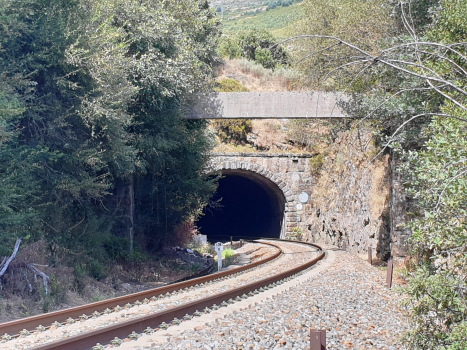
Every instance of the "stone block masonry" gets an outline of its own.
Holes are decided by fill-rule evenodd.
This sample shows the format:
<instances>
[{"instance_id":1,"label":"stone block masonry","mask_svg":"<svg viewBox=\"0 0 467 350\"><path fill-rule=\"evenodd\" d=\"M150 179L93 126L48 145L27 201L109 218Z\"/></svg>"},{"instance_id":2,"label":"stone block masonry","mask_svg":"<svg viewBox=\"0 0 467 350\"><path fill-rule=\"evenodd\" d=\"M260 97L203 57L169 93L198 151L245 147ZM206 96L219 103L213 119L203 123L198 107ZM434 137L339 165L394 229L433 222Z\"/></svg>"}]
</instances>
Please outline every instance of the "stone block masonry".
<instances>
[{"instance_id":1,"label":"stone block masonry","mask_svg":"<svg viewBox=\"0 0 467 350\"><path fill-rule=\"evenodd\" d=\"M403 256L406 250L404 240L406 232L400 233L396 222L403 220L404 212L395 216L390 210L390 201L400 203L403 198L395 192L391 185L391 167L388 155L373 162L368 161L375 155L365 137L371 137L360 134L358 142L368 147L357 148L357 136L347 133L339 138L326 157L321 171L317 173L310 169L311 154L253 153L213 153L210 168L210 172L235 171L243 176L254 178L256 182L264 182L283 204L283 214L281 238L289 238L301 232L301 239L310 242L324 243L340 247L345 247L348 251L359 254L365 254L370 246L384 260L390 256Z\"/></svg>"},{"instance_id":2,"label":"stone block masonry","mask_svg":"<svg viewBox=\"0 0 467 350\"><path fill-rule=\"evenodd\" d=\"M313 155L305 154L280 154L258 153L223 153L225 154L214 153L212 159L210 170L213 172L229 170L239 170L243 171L242 175L248 178L254 174L260 175L264 180L274 184L273 192L284 204L284 217L282 227L281 238L287 238L299 228L303 233L307 228L306 222L307 210L310 206L313 188L313 179L310 175L309 166L309 159ZM309 199L305 202L300 201L300 195L305 192Z\"/></svg>"}]
</instances>

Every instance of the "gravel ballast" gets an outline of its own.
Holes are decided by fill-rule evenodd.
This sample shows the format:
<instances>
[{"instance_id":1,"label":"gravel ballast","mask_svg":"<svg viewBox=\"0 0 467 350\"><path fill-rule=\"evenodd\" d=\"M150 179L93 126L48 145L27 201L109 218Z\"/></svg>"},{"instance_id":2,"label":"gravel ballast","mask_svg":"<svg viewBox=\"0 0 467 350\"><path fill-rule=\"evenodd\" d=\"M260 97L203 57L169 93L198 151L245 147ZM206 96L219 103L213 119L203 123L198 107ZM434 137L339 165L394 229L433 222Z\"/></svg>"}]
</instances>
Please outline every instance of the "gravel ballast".
<instances>
[{"instance_id":1,"label":"gravel ballast","mask_svg":"<svg viewBox=\"0 0 467 350\"><path fill-rule=\"evenodd\" d=\"M310 349L309 328L327 329L327 350L356 349L385 349L394 350L405 349L400 339L406 328L406 321L399 306L401 296L385 287L385 273L357 257L343 251L328 251L327 258L305 274L266 292L200 317L152 334L142 336L136 341L127 340L118 348L123 349L204 349L208 350L251 349Z\"/></svg>"},{"instance_id":2,"label":"gravel ballast","mask_svg":"<svg viewBox=\"0 0 467 350\"><path fill-rule=\"evenodd\" d=\"M89 315L85 315L78 320L72 320L64 324L53 324L48 330L34 331L0 344L0 349L12 349L19 350L54 342L62 339L81 335L94 330L100 329L130 320L133 320L187 303L257 281L295 267L309 261L318 255L318 250L310 246L288 242L277 242L282 248L284 254L268 263L243 272L239 274L196 286L150 300L124 305L105 312L99 312ZM262 260L274 254L278 248L256 243L251 243L236 251L247 256L253 260Z\"/></svg>"}]
</instances>

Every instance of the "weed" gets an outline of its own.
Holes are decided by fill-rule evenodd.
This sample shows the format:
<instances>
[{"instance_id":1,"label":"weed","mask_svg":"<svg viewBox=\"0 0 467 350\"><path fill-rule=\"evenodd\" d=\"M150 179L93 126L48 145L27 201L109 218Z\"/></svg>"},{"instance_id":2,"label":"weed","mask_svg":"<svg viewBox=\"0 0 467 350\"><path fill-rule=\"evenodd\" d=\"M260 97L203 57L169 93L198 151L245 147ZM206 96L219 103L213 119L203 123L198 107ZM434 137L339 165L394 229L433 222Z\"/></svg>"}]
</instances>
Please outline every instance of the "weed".
<instances>
[{"instance_id":1,"label":"weed","mask_svg":"<svg viewBox=\"0 0 467 350\"><path fill-rule=\"evenodd\" d=\"M302 237L302 231L300 227L297 226L293 228L291 233L289 235L289 239L294 240L301 241Z\"/></svg>"},{"instance_id":2,"label":"weed","mask_svg":"<svg viewBox=\"0 0 467 350\"><path fill-rule=\"evenodd\" d=\"M19 310L22 317L26 317L30 316L30 312L27 306L23 304L19 307Z\"/></svg>"},{"instance_id":3,"label":"weed","mask_svg":"<svg viewBox=\"0 0 467 350\"><path fill-rule=\"evenodd\" d=\"M325 159L324 155L320 154L317 155L309 159L309 166L311 174L314 175L318 175L320 172L324 163Z\"/></svg>"},{"instance_id":4,"label":"weed","mask_svg":"<svg viewBox=\"0 0 467 350\"><path fill-rule=\"evenodd\" d=\"M215 253L214 245L213 245L209 243L200 243L197 241L193 241L188 244L187 243L187 248L189 248L198 252L201 254L203 254L205 253L214 255Z\"/></svg>"},{"instance_id":5,"label":"weed","mask_svg":"<svg viewBox=\"0 0 467 350\"><path fill-rule=\"evenodd\" d=\"M234 254L235 256L235 251L232 249L229 248L222 251L222 258L225 259L230 259Z\"/></svg>"},{"instance_id":6,"label":"weed","mask_svg":"<svg viewBox=\"0 0 467 350\"><path fill-rule=\"evenodd\" d=\"M196 273L200 271L202 267L200 264L193 264L191 267L191 272Z\"/></svg>"}]
</instances>

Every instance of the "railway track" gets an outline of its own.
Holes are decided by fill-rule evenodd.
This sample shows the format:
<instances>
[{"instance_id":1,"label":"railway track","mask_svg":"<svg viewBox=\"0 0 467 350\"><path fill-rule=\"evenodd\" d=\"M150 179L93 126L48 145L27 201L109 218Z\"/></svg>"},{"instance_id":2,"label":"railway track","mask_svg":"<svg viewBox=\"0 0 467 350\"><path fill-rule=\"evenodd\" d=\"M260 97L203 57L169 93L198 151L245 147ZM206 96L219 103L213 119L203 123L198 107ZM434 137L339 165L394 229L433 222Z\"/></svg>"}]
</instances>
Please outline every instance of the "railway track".
<instances>
[{"instance_id":1,"label":"railway track","mask_svg":"<svg viewBox=\"0 0 467 350\"><path fill-rule=\"evenodd\" d=\"M55 349L103 349L102 343L117 346L125 339L137 339L141 333L151 333L202 315L216 309L244 299L282 283L312 266L325 256L322 248L314 244L279 240L259 240L254 243L274 246L278 251L267 258L245 266L142 292L77 307L0 324L0 334L6 334L1 337L0 349L32 349L36 350Z\"/></svg>"}]
</instances>

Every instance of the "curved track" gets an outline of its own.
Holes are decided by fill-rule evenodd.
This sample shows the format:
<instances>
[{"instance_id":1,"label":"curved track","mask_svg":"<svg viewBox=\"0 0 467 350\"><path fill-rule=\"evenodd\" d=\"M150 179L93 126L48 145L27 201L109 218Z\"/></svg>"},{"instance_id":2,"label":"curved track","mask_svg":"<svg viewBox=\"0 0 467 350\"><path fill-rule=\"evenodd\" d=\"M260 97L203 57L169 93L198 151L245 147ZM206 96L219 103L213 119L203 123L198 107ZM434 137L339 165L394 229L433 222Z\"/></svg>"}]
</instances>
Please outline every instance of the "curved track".
<instances>
[{"instance_id":1,"label":"curved track","mask_svg":"<svg viewBox=\"0 0 467 350\"><path fill-rule=\"evenodd\" d=\"M54 349L98 349L97 343L118 345L122 338L136 339L139 333L165 329L171 324L175 325L183 320L202 315L213 309L224 306L260 292L284 281L312 266L325 255L321 247L315 244L280 240L262 240L254 242L277 247L277 252L268 258L245 266L142 292L108 300L6 323L0 325L0 334L15 334L11 338L7 335L3 336L0 349L33 349L37 350Z\"/></svg>"}]
</instances>

